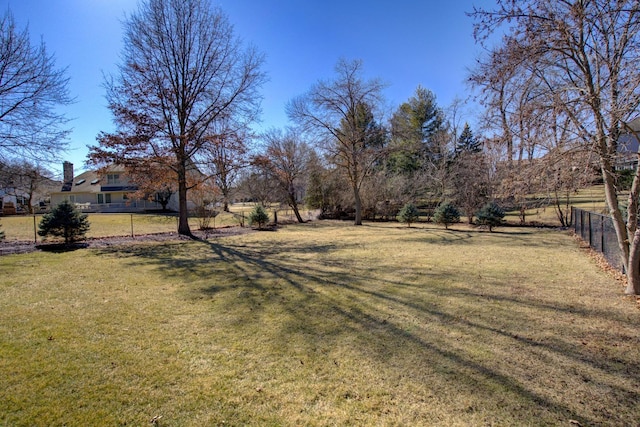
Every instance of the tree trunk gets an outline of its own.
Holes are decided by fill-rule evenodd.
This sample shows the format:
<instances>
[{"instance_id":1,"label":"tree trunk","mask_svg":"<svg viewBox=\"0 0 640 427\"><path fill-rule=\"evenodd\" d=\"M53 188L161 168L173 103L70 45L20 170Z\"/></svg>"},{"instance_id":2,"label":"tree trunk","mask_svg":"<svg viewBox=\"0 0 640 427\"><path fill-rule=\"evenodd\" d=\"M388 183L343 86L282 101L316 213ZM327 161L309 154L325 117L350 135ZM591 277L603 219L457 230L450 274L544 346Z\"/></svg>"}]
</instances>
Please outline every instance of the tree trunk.
<instances>
[{"instance_id":1,"label":"tree trunk","mask_svg":"<svg viewBox=\"0 0 640 427\"><path fill-rule=\"evenodd\" d=\"M178 234L191 237L193 236L190 230L188 219L187 191L186 174L186 163L184 160L179 162L178 169L178 197L179 211Z\"/></svg>"},{"instance_id":2,"label":"tree trunk","mask_svg":"<svg viewBox=\"0 0 640 427\"><path fill-rule=\"evenodd\" d=\"M640 295L640 230L638 230L638 217L640 186L640 167L636 167L636 169L629 195L628 203L627 234L630 241L628 269L627 272L627 287L624 293L632 295ZM637 157L640 161L640 152Z\"/></svg>"},{"instance_id":3,"label":"tree trunk","mask_svg":"<svg viewBox=\"0 0 640 427\"><path fill-rule=\"evenodd\" d=\"M359 192L359 188L356 186L353 187L354 192L355 204L355 218L354 225L362 225L362 203L361 198Z\"/></svg>"},{"instance_id":4,"label":"tree trunk","mask_svg":"<svg viewBox=\"0 0 640 427\"><path fill-rule=\"evenodd\" d=\"M625 294L632 295L640 295L640 230L636 230L631 244L629 258L629 264L627 272L627 286L625 290Z\"/></svg>"},{"instance_id":5,"label":"tree trunk","mask_svg":"<svg viewBox=\"0 0 640 427\"><path fill-rule=\"evenodd\" d=\"M304 221L301 216L299 212L299 209L297 204L294 199L290 204L290 206L292 209L295 215L298 222L300 223L304 223Z\"/></svg>"},{"instance_id":6,"label":"tree trunk","mask_svg":"<svg viewBox=\"0 0 640 427\"><path fill-rule=\"evenodd\" d=\"M610 213L616 234L623 259L622 260L626 270L629 271L628 267L629 251L629 242L625 222L623 218L618 204L618 200L612 170L612 168L607 160L603 158L602 173L604 183L605 197Z\"/></svg>"}]
</instances>

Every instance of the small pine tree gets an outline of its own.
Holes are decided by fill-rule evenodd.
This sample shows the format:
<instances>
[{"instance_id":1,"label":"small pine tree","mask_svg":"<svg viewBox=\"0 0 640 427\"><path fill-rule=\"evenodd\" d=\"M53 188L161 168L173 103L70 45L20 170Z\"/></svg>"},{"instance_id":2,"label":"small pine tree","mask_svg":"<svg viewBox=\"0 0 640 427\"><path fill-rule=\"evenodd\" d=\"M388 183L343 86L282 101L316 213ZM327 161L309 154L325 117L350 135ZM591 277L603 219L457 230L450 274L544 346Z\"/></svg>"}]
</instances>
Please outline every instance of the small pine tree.
<instances>
[{"instance_id":1,"label":"small pine tree","mask_svg":"<svg viewBox=\"0 0 640 427\"><path fill-rule=\"evenodd\" d=\"M503 209L499 207L495 202L488 203L476 214L477 222L479 225L488 227L491 233L493 228L502 224L505 213Z\"/></svg>"},{"instance_id":2,"label":"small pine tree","mask_svg":"<svg viewBox=\"0 0 640 427\"><path fill-rule=\"evenodd\" d=\"M259 204L260 205L256 205L249 215L249 223L252 227L254 224L258 224L258 228L261 229L263 225L267 223L269 219L269 217L266 211L263 206Z\"/></svg>"},{"instance_id":3,"label":"small pine tree","mask_svg":"<svg viewBox=\"0 0 640 427\"><path fill-rule=\"evenodd\" d=\"M63 237L66 246L72 243L85 238L86 233L89 229L90 225L87 219L87 215L81 213L68 201L64 201L52 209L52 211L44 215L39 225L38 234L45 238L50 235L57 237Z\"/></svg>"},{"instance_id":4,"label":"small pine tree","mask_svg":"<svg viewBox=\"0 0 640 427\"><path fill-rule=\"evenodd\" d=\"M397 218L399 222L406 223L410 227L412 223L417 221L419 217L419 212L415 205L409 202L410 203L405 204L398 214Z\"/></svg>"},{"instance_id":5,"label":"small pine tree","mask_svg":"<svg viewBox=\"0 0 640 427\"><path fill-rule=\"evenodd\" d=\"M452 204L447 202L439 205L434 212L433 220L437 223L445 225L446 230L450 224L456 223L460 221L460 214L458 209Z\"/></svg>"}]
</instances>

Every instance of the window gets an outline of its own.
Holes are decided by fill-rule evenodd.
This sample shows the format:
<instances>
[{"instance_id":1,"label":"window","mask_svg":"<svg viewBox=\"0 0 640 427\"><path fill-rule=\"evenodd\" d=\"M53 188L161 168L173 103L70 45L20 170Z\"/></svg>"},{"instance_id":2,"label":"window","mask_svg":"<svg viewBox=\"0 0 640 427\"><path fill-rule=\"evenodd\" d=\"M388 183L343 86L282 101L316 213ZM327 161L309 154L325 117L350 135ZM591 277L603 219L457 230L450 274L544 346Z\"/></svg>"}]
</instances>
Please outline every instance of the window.
<instances>
[{"instance_id":1,"label":"window","mask_svg":"<svg viewBox=\"0 0 640 427\"><path fill-rule=\"evenodd\" d=\"M111 195L112 194L108 193L106 194L105 195L105 203L110 204L111 202Z\"/></svg>"},{"instance_id":2,"label":"window","mask_svg":"<svg viewBox=\"0 0 640 427\"><path fill-rule=\"evenodd\" d=\"M99 204L103 204L104 202L104 195L102 193L98 193L100 194L97 194L97 203Z\"/></svg>"},{"instance_id":3,"label":"window","mask_svg":"<svg viewBox=\"0 0 640 427\"><path fill-rule=\"evenodd\" d=\"M120 175L118 174L107 174L107 185L115 185L120 183Z\"/></svg>"}]
</instances>

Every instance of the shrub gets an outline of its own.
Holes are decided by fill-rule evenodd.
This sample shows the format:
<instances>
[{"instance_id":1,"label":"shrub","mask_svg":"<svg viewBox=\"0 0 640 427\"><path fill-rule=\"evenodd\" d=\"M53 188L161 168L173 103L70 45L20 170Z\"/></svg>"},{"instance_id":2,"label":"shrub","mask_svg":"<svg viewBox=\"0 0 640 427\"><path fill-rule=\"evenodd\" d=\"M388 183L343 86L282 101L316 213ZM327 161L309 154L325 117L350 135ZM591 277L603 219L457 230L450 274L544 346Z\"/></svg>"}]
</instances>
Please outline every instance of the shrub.
<instances>
[{"instance_id":1,"label":"shrub","mask_svg":"<svg viewBox=\"0 0 640 427\"><path fill-rule=\"evenodd\" d=\"M493 228L502 224L505 214L504 210L495 203L494 202L490 202L483 207L476 215L477 219L477 222L479 225L488 227L490 232L491 232Z\"/></svg>"},{"instance_id":2,"label":"shrub","mask_svg":"<svg viewBox=\"0 0 640 427\"><path fill-rule=\"evenodd\" d=\"M52 211L44 215L39 225L38 234L45 238L50 235L64 238L65 245L84 239L90 225L87 219L87 215L81 213L68 201L64 201L52 209Z\"/></svg>"},{"instance_id":3,"label":"shrub","mask_svg":"<svg viewBox=\"0 0 640 427\"><path fill-rule=\"evenodd\" d=\"M269 217L266 211L263 206L259 204L260 205L256 205L249 215L249 223L252 227L254 224L258 224L258 229L263 228L261 227L269 221Z\"/></svg>"},{"instance_id":4,"label":"shrub","mask_svg":"<svg viewBox=\"0 0 640 427\"><path fill-rule=\"evenodd\" d=\"M412 223L417 221L419 217L419 212L415 205L409 202L410 203L405 204L398 214L397 218L399 222L406 223L410 227Z\"/></svg>"},{"instance_id":5,"label":"shrub","mask_svg":"<svg viewBox=\"0 0 640 427\"><path fill-rule=\"evenodd\" d=\"M460 221L460 214L458 209L452 204L447 202L439 205L434 212L433 219L435 223L444 224L447 230L450 224L456 223Z\"/></svg>"}]
</instances>

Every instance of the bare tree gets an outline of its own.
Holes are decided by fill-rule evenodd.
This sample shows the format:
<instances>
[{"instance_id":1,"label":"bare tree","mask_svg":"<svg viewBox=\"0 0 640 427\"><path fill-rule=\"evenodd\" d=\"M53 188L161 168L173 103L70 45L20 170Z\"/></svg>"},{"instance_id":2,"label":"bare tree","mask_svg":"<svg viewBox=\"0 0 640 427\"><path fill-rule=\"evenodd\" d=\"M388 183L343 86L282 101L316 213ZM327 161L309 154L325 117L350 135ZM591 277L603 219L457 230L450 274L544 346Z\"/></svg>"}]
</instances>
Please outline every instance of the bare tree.
<instances>
[{"instance_id":1,"label":"bare tree","mask_svg":"<svg viewBox=\"0 0 640 427\"><path fill-rule=\"evenodd\" d=\"M8 9L0 19L0 161L12 158L20 158L37 162L49 162L56 159L59 152L66 148L66 138L69 132L65 126L68 122L67 118L59 112L59 107L72 103L68 93L68 80L65 69L56 69L54 56L48 54L43 41L33 47L30 41L28 28L21 30L17 27L12 14Z\"/></svg>"},{"instance_id":2,"label":"bare tree","mask_svg":"<svg viewBox=\"0 0 640 427\"><path fill-rule=\"evenodd\" d=\"M311 149L294 130L288 129L285 133L277 129L270 129L263 137L265 144L265 153L256 157L254 163L268 170L273 182L278 186L286 204L291 207L299 223L304 222L299 211L300 199L303 195L303 190L306 183L306 173L310 157Z\"/></svg>"},{"instance_id":3,"label":"bare tree","mask_svg":"<svg viewBox=\"0 0 640 427\"><path fill-rule=\"evenodd\" d=\"M245 129L233 129L226 127L227 124L223 123L219 130L214 133L209 144L204 149L203 168L206 173L211 176L221 195L224 211L229 213L229 204L231 203L233 190L242 169L247 167L249 163L248 154L249 148L246 143L252 138Z\"/></svg>"},{"instance_id":4,"label":"bare tree","mask_svg":"<svg viewBox=\"0 0 640 427\"><path fill-rule=\"evenodd\" d=\"M615 162L620 134L638 113L640 102L640 75L636 71L640 53L640 3L636 0L602 0L580 1L558 0L526 0L520 1L498 0L496 10L475 9L471 15L475 18L475 35L477 40L482 41L498 28L505 28L502 44L492 50L491 62L501 66L487 68L487 80L504 81L507 75L534 76L549 108L557 109L567 116L578 138L597 154L603 179L607 204L613 221L628 280L627 294L640 294L640 229L638 225L638 197L640 193L640 182L637 171L628 200L628 219L623 218L615 185Z\"/></svg>"},{"instance_id":5,"label":"bare tree","mask_svg":"<svg viewBox=\"0 0 640 427\"><path fill-rule=\"evenodd\" d=\"M19 203L22 203L22 208L29 213L34 213L33 205L40 200L41 202L45 195L58 186L53 180L51 172L44 168L25 160L13 162L8 164L0 164L0 188L5 194L15 196Z\"/></svg>"},{"instance_id":6,"label":"bare tree","mask_svg":"<svg viewBox=\"0 0 640 427\"><path fill-rule=\"evenodd\" d=\"M466 216L469 224L473 223L473 217L478 210L489 201L490 187L488 168L488 163L485 154L481 152L463 151L456 157L451 166L452 193L455 199L455 204L460 207L462 211Z\"/></svg>"},{"instance_id":7,"label":"bare tree","mask_svg":"<svg viewBox=\"0 0 640 427\"><path fill-rule=\"evenodd\" d=\"M253 49L244 49L233 33L233 28L222 11L214 8L209 0L147 0L140 3L138 10L126 20L122 62L118 76L107 81L107 98L118 129L115 134L102 134L99 139L100 145L92 148L92 158L97 161L135 162L172 160L168 165L176 175L179 210L178 234L190 235L187 207L188 170L197 165L203 148L214 141L215 124L223 121L234 122L236 127L247 125L258 116L260 98L257 91L264 80L264 74L259 70L264 58Z\"/></svg>"},{"instance_id":8,"label":"bare tree","mask_svg":"<svg viewBox=\"0 0 640 427\"><path fill-rule=\"evenodd\" d=\"M381 90L385 87L379 80L362 80L362 61L339 60L336 66L336 78L332 81L320 81L313 86L308 93L292 100L287 107L287 113L290 118L321 138L323 146L332 162L344 171L348 178L354 198L355 210L355 225L362 225L362 204L360 190L366 178L371 174L376 163L382 157L385 138L385 129L380 125L378 109L382 102Z\"/></svg>"}]
</instances>

